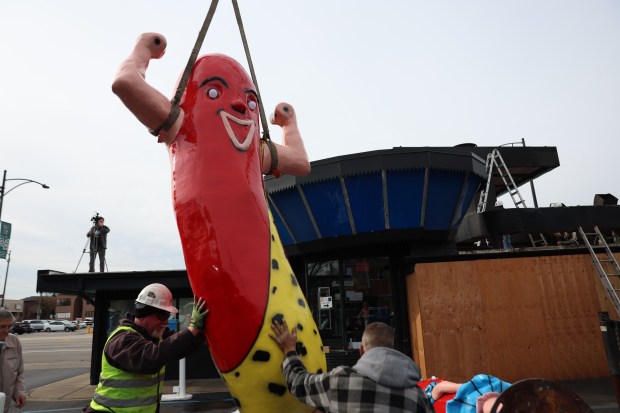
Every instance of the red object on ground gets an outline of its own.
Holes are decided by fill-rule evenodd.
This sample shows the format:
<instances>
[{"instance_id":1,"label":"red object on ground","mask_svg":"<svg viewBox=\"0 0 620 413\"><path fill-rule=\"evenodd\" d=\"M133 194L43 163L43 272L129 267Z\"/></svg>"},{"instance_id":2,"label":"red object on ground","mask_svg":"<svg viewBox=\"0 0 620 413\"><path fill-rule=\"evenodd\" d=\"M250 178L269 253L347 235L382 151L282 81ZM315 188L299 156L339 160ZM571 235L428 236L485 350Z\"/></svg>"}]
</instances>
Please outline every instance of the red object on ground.
<instances>
[{"instance_id":1,"label":"red object on ground","mask_svg":"<svg viewBox=\"0 0 620 413\"><path fill-rule=\"evenodd\" d=\"M447 402L451 400L455 397L455 393L446 393L434 402L433 406L436 413L446 413L446 406ZM435 382L441 382L446 379L439 378L437 379L426 379L419 382L418 386L424 390L431 384Z\"/></svg>"}]
</instances>

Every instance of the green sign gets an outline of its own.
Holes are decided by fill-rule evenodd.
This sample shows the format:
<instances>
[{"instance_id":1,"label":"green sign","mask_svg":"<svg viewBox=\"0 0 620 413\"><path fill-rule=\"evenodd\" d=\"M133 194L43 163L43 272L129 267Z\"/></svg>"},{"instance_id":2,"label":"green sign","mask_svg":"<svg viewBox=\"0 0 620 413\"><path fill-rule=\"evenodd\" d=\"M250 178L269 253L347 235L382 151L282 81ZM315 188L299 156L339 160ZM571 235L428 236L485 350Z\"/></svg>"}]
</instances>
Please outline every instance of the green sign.
<instances>
[{"instance_id":1,"label":"green sign","mask_svg":"<svg viewBox=\"0 0 620 413\"><path fill-rule=\"evenodd\" d=\"M0 221L0 259L6 259L9 247L10 238L11 232L11 224L9 223Z\"/></svg>"}]
</instances>

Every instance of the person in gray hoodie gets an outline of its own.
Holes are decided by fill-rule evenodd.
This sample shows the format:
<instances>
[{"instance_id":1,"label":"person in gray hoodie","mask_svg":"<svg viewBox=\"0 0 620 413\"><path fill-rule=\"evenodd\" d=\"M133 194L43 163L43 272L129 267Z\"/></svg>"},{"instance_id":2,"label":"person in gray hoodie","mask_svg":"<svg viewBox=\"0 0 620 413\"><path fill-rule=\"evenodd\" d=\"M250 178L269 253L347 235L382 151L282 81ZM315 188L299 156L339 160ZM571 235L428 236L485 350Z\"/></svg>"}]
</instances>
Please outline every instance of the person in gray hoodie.
<instances>
[{"instance_id":1,"label":"person in gray hoodie","mask_svg":"<svg viewBox=\"0 0 620 413\"><path fill-rule=\"evenodd\" d=\"M420 369L409 357L394 349L394 333L391 327L383 323L377 322L369 324L364 331L360 348L361 357L354 367L340 366L328 372L319 371L315 374L308 372L296 350L297 343L296 328L289 331L286 321L276 322L272 324L273 333L269 335L284 353L283 371L288 389L294 397L308 405L329 413L352 412L377 413L382 412L398 413L405 412L427 413L435 411L425 393L418 385L421 375Z\"/></svg>"}]
</instances>

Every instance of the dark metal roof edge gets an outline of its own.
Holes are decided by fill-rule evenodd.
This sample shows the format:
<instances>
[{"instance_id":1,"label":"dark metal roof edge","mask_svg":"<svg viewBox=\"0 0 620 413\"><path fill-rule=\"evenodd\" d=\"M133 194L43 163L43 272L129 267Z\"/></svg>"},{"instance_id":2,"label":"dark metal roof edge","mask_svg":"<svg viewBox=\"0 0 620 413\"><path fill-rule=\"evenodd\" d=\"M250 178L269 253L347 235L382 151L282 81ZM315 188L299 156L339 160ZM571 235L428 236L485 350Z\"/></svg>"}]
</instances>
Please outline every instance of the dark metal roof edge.
<instances>
[{"instance_id":1,"label":"dark metal roof edge","mask_svg":"<svg viewBox=\"0 0 620 413\"><path fill-rule=\"evenodd\" d=\"M37 281L36 292L43 292L68 293L82 293L93 294L98 291L116 291L140 289L152 282L155 278L172 289L182 287L189 285L186 270L158 270L92 273L63 273L55 271L43 270L37 271Z\"/></svg>"},{"instance_id":2,"label":"dark metal roof edge","mask_svg":"<svg viewBox=\"0 0 620 413\"><path fill-rule=\"evenodd\" d=\"M485 161L476 154L462 150L455 151L450 148L397 148L390 150L375 151L341 156L312 162L312 172L307 176L303 177L283 176L277 179L272 176L265 178L265 188L268 193L275 193L289 189L296 185L312 184L342 176L351 176L368 173L372 173L384 170L411 170L427 168L431 167L436 170L444 170L466 172L471 171L482 178L486 178Z\"/></svg>"},{"instance_id":3,"label":"dark metal roof edge","mask_svg":"<svg viewBox=\"0 0 620 413\"><path fill-rule=\"evenodd\" d=\"M459 228L456 238L458 243L469 242L499 235L515 233L539 233L574 232L580 226L590 231L595 225L603 230L620 229L620 206L613 205L605 206L579 206L531 208L494 208L479 214L473 213L465 216Z\"/></svg>"}]
</instances>

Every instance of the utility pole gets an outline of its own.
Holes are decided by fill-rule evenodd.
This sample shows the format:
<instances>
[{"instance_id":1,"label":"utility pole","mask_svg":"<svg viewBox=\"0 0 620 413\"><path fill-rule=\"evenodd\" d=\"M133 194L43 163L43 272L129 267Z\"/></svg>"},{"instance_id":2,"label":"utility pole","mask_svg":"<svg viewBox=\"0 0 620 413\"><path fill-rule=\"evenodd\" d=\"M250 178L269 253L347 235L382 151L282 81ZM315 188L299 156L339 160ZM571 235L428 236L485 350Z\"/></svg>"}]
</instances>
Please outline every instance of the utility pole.
<instances>
[{"instance_id":1,"label":"utility pole","mask_svg":"<svg viewBox=\"0 0 620 413\"><path fill-rule=\"evenodd\" d=\"M9 249L7 256L6 261L7 259L7 265L4 283L3 291L1 300L0 304L0 308L4 308L4 304L5 298L6 288L8 277L10 262L10 258L11 252Z\"/></svg>"},{"instance_id":2,"label":"utility pole","mask_svg":"<svg viewBox=\"0 0 620 413\"><path fill-rule=\"evenodd\" d=\"M4 195L5 192L6 178L7 171L5 169L3 175L2 185L0 188L0 221L1 223L2 210Z\"/></svg>"}]
</instances>

